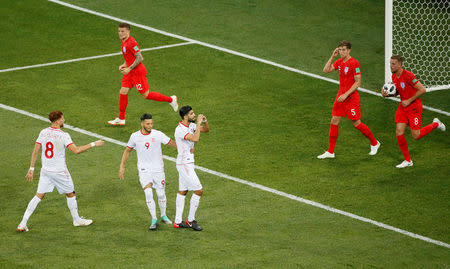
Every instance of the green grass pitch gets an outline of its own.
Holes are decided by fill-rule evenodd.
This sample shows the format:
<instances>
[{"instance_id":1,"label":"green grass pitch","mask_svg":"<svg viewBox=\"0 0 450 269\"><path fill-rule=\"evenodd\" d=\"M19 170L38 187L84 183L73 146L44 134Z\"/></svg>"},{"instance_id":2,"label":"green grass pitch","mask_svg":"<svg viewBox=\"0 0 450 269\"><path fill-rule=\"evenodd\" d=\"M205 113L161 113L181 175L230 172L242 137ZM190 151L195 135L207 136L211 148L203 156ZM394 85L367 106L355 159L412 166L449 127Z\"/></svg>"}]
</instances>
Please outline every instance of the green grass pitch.
<instances>
[{"instance_id":1,"label":"green grass pitch","mask_svg":"<svg viewBox=\"0 0 450 269\"><path fill-rule=\"evenodd\" d=\"M203 172L197 171L205 191L196 216L205 231L177 230L162 224L157 232L148 231L150 218L137 177L135 153L128 159L125 182L118 179L118 171L123 147L110 143L80 155L67 152L67 163L75 183L80 214L95 221L90 227L73 228L64 197L54 192L46 196L29 220L30 232L21 234L15 231L27 204L36 191L40 165L39 160L33 183L26 183L25 176L35 139L47 123L6 110L0 110L0 121L3 127L0 137L0 268L166 268L170 267L217 268L368 268L447 268L450 264L450 249L416 239ZM382 143L379 154L369 157L369 142L346 120L341 121L335 159L319 161L315 157L327 148L331 108L337 89L337 85L194 44L143 52L151 89L167 95L177 94L182 105L192 105L196 112L207 114L212 132L202 135L196 150L196 164L214 170L365 217L443 242L450 243L450 212L449 173L450 142L447 132L434 131L420 141L414 141L408 134L407 139L415 167L399 171L395 167L402 159L395 137L394 115L397 103L361 92L362 119ZM324 1L319 5L314 1L169 1L153 1L149 4L138 1L79 1L71 3L138 23L234 50L321 75L321 70L338 40L349 39L355 44L351 54L361 62L364 88L377 90L383 79L383 52L384 3L379 1L348 1L347 7L335 1ZM124 142L139 128L139 116L145 112L153 113L156 128L172 137L179 118L167 104L142 99L135 89L130 92L126 127L110 128L105 122L116 117L121 74L116 70L124 58L120 56L0 73L0 103L44 116L54 109L63 110L68 124ZM98 17L45 1L4 2L0 8L2 32L0 69L59 61L118 52L117 22ZM142 49L179 43L184 41L133 27L132 33ZM173 220L178 175L173 162L165 161L167 181L168 214ZM448 90L426 94L422 99L425 105L446 111L450 111L450 96ZM423 125L428 124L436 116L450 126L447 116L424 110ZM68 130L78 146L91 142L94 138ZM176 151L167 147L162 153L175 158ZM326 76L336 79L336 74Z\"/></svg>"}]
</instances>

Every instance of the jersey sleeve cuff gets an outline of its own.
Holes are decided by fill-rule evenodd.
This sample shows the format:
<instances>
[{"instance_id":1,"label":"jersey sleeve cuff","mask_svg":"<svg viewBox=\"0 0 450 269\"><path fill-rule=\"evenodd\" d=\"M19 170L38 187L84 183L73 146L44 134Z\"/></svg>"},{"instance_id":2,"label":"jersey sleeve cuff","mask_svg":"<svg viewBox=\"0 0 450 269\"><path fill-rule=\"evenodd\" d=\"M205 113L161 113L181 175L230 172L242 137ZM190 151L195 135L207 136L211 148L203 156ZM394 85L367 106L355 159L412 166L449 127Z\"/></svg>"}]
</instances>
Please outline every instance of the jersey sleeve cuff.
<instances>
[{"instance_id":1,"label":"jersey sleeve cuff","mask_svg":"<svg viewBox=\"0 0 450 269\"><path fill-rule=\"evenodd\" d=\"M71 145L74 144L73 142L69 144L66 146L66 148Z\"/></svg>"},{"instance_id":2,"label":"jersey sleeve cuff","mask_svg":"<svg viewBox=\"0 0 450 269\"><path fill-rule=\"evenodd\" d=\"M127 148L134 149L134 148L127 145Z\"/></svg>"},{"instance_id":3,"label":"jersey sleeve cuff","mask_svg":"<svg viewBox=\"0 0 450 269\"><path fill-rule=\"evenodd\" d=\"M168 145L172 140L173 139L169 139L168 143L165 144Z\"/></svg>"}]
</instances>

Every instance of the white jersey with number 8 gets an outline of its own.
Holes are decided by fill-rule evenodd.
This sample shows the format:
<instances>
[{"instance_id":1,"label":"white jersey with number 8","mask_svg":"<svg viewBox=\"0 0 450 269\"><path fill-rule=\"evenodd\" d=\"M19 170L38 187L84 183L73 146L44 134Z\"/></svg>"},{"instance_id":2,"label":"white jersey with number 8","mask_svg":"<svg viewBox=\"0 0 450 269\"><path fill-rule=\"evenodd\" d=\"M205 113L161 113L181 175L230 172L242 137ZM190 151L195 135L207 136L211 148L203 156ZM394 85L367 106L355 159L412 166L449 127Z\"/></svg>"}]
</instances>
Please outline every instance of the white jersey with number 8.
<instances>
[{"instance_id":1,"label":"white jersey with number 8","mask_svg":"<svg viewBox=\"0 0 450 269\"><path fill-rule=\"evenodd\" d=\"M58 128L50 127L41 131L38 138L37 137L36 143L40 144L42 147L41 162L42 160L42 169L53 172L59 172L66 171L67 169L65 157L65 150L70 144L74 144L69 134L65 132Z\"/></svg>"}]
</instances>

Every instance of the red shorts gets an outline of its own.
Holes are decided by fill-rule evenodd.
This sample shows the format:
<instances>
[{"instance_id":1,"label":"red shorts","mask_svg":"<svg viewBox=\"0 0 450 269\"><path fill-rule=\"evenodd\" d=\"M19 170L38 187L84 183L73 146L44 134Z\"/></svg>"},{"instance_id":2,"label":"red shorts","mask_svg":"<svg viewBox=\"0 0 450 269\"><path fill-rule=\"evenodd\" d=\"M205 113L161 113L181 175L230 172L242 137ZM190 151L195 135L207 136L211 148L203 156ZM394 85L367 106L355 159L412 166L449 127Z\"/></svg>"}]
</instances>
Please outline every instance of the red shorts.
<instances>
[{"instance_id":1,"label":"red shorts","mask_svg":"<svg viewBox=\"0 0 450 269\"><path fill-rule=\"evenodd\" d=\"M131 72L126 75L123 76L121 86L125 88L131 88L135 87L141 94L144 93L149 90L149 86L146 75L146 72Z\"/></svg>"},{"instance_id":2,"label":"red shorts","mask_svg":"<svg viewBox=\"0 0 450 269\"><path fill-rule=\"evenodd\" d=\"M338 102L337 100L339 96L335 99L335 100L332 111L332 116L346 117L351 120L354 121L359 120L361 117L361 113L359 96L350 96L343 102Z\"/></svg>"},{"instance_id":3,"label":"red shorts","mask_svg":"<svg viewBox=\"0 0 450 269\"><path fill-rule=\"evenodd\" d=\"M395 117L395 123L405 123L409 125L411 129L417 130L421 128L422 107L422 103L420 99L419 99L414 102L405 108L400 103L396 112Z\"/></svg>"}]
</instances>

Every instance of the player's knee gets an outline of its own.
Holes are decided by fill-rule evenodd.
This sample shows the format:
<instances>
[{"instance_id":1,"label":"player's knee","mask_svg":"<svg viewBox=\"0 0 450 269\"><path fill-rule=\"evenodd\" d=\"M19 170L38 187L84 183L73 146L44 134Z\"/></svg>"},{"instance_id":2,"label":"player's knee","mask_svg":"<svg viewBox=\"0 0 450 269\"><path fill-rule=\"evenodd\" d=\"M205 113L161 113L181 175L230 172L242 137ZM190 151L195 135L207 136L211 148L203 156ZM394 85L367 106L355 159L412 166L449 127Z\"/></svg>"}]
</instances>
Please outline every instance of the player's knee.
<instances>
[{"instance_id":1,"label":"player's knee","mask_svg":"<svg viewBox=\"0 0 450 269\"><path fill-rule=\"evenodd\" d=\"M194 191L195 194L199 196L202 196L203 192L203 190L201 189L199 190Z\"/></svg>"},{"instance_id":2,"label":"player's knee","mask_svg":"<svg viewBox=\"0 0 450 269\"><path fill-rule=\"evenodd\" d=\"M420 131L418 132L412 132L411 134L413 138L413 139L418 140L420 137Z\"/></svg>"},{"instance_id":3,"label":"player's knee","mask_svg":"<svg viewBox=\"0 0 450 269\"><path fill-rule=\"evenodd\" d=\"M66 195L69 199L70 198L75 196L75 190L74 192L68 193L66 193Z\"/></svg>"},{"instance_id":4,"label":"player's knee","mask_svg":"<svg viewBox=\"0 0 450 269\"><path fill-rule=\"evenodd\" d=\"M185 191L178 191L179 194L185 196L186 196L186 195L188 191L187 190Z\"/></svg>"},{"instance_id":5,"label":"player's knee","mask_svg":"<svg viewBox=\"0 0 450 269\"><path fill-rule=\"evenodd\" d=\"M40 199L42 200L45 196L45 193L36 193L36 196Z\"/></svg>"},{"instance_id":6,"label":"player's knee","mask_svg":"<svg viewBox=\"0 0 450 269\"><path fill-rule=\"evenodd\" d=\"M140 92L141 96L145 99L148 97L149 93L148 89L147 91L143 92Z\"/></svg>"}]
</instances>

